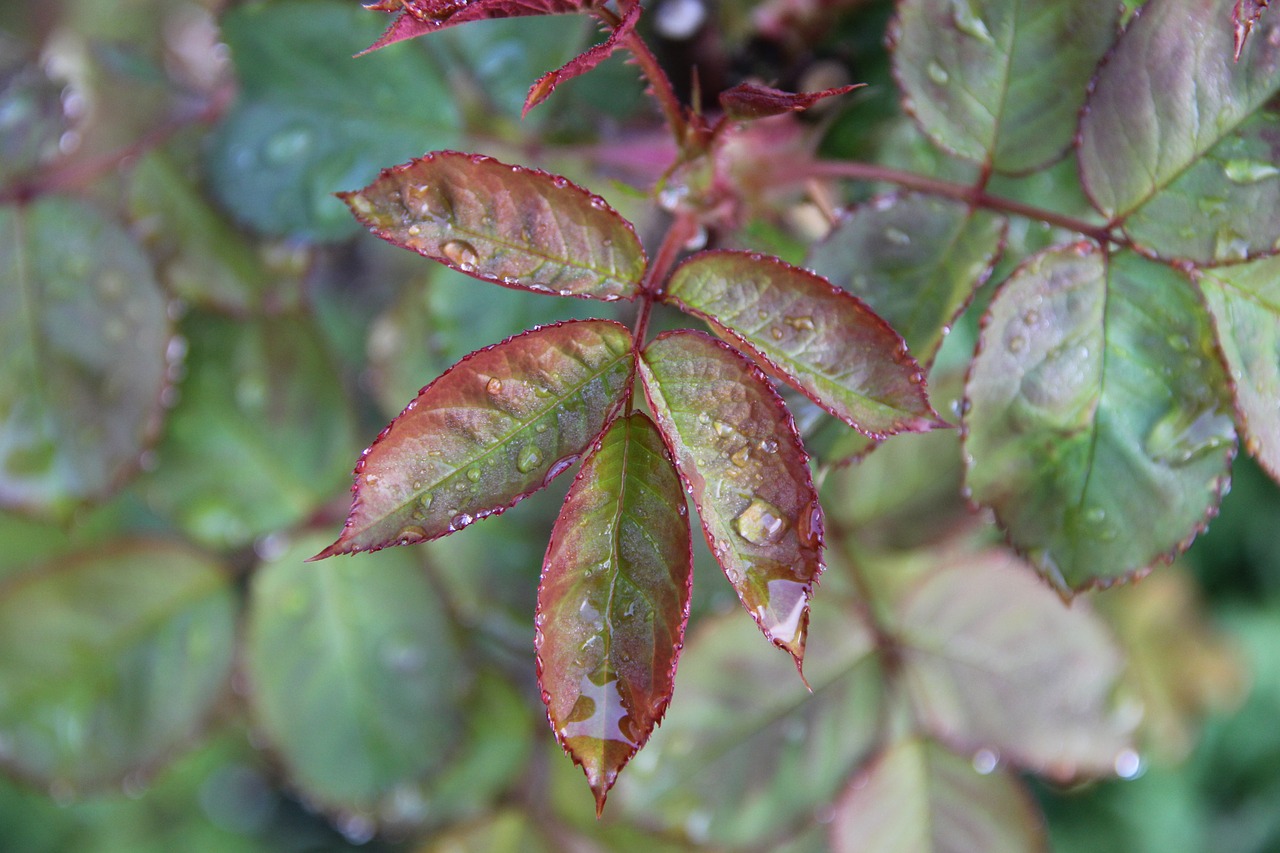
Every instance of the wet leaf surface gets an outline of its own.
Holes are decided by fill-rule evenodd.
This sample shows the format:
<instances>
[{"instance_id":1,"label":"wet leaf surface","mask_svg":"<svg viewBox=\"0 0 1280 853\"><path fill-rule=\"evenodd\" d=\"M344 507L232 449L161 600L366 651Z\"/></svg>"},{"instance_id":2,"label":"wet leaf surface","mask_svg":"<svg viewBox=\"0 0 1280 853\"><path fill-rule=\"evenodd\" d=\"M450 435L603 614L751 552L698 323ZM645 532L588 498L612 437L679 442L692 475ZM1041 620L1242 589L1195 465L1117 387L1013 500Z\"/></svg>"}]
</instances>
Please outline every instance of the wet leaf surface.
<instances>
[{"instance_id":1,"label":"wet leaf surface","mask_svg":"<svg viewBox=\"0 0 1280 853\"><path fill-rule=\"evenodd\" d=\"M454 152L437 152L386 171L365 190L341 195L358 219L379 237L485 281L541 292L608 300L635 297L647 262L634 229L600 198L558 176L518 166L509 166L491 158Z\"/></svg>"},{"instance_id":2,"label":"wet leaf surface","mask_svg":"<svg viewBox=\"0 0 1280 853\"><path fill-rule=\"evenodd\" d=\"M1068 150L1075 132L1077 113L1083 103L1092 71L1114 39L1120 8L1109 0L1080 0L1068 3L1027 2L1023 0L907 0L899 5L895 31L894 73L906 98L906 106L937 145L1002 172L1027 172L1048 164Z\"/></svg>"},{"instance_id":3,"label":"wet leaf surface","mask_svg":"<svg viewBox=\"0 0 1280 853\"><path fill-rule=\"evenodd\" d=\"M0 366L0 506L55 517L65 517L79 503L106 495L136 469L139 456L159 425L167 369L166 352L171 332L164 299L146 257L123 228L83 202L51 197L25 207L0 209L0 341L5 343Z\"/></svg>"},{"instance_id":4,"label":"wet leaf surface","mask_svg":"<svg viewBox=\"0 0 1280 853\"><path fill-rule=\"evenodd\" d=\"M352 508L342 535L320 557L429 540L453 532L490 515L499 513L566 471L597 437L620 406L632 381L634 360L630 332L613 321L587 319L540 327L469 355L425 388L367 449L356 466Z\"/></svg>"},{"instance_id":5,"label":"wet leaf surface","mask_svg":"<svg viewBox=\"0 0 1280 853\"><path fill-rule=\"evenodd\" d=\"M929 405L924 386L924 374L897 333L862 302L810 272L761 255L733 252L707 252L692 257L671 274L665 298L685 311L707 321L718 333L750 352L832 414L870 436L880 437L902 431L924 431L942 424Z\"/></svg>"},{"instance_id":6,"label":"wet leaf surface","mask_svg":"<svg viewBox=\"0 0 1280 853\"><path fill-rule=\"evenodd\" d=\"M621 769L646 742L667 709L688 614L692 567L691 541L684 493L676 471L655 424L639 413L616 420L586 461L568 496L551 535L539 592L536 641L540 685L555 735L574 761L582 766L596 798L598 812Z\"/></svg>"},{"instance_id":7,"label":"wet leaf surface","mask_svg":"<svg viewBox=\"0 0 1280 853\"><path fill-rule=\"evenodd\" d=\"M799 667L803 660L812 588L822 569L822 515L804 452L789 413L763 373L737 351L697 331L665 333L645 348L640 364L646 396L687 488L696 503L708 545L749 612L772 643L790 652Z\"/></svg>"},{"instance_id":8,"label":"wet leaf surface","mask_svg":"<svg viewBox=\"0 0 1280 853\"><path fill-rule=\"evenodd\" d=\"M1140 575L1155 562L1184 548L1213 514L1228 479L1235 441L1226 381L1205 311L1187 278L1168 267L1126 253L1106 259L1098 248L1082 244L1036 255L998 290L985 318L980 345L967 381L966 481L976 502L991 507L1011 540L1063 594Z\"/></svg>"},{"instance_id":9,"label":"wet leaf surface","mask_svg":"<svg viewBox=\"0 0 1280 853\"><path fill-rule=\"evenodd\" d=\"M119 783L131 774L143 778L183 746L211 716L230 675L235 637L235 605L228 577L205 557L174 545L140 541L60 557L0 583L0 763L16 775L47 787L56 795L66 797Z\"/></svg>"},{"instance_id":10,"label":"wet leaf surface","mask_svg":"<svg viewBox=\"0 0 1280 853\"><path fill-rule=\"evenodd\" d=\"M946 200L916 195L885 196L853 209L809 255L808 266L865 302L903 337L911 353L926 367L931 364L952 323L969 302L976 288L985 282L1002 248L1006 226L1004 219L985 211L976 211Z\"/></svg>"},{"instance_id":11,"label":"wet leaf surface","mask_svg":"<svg viewBox=\"0 0 1280 853\"><path fill-rule=\"evenodd\" d=\"M1150 6L1130 24L1096 77L1080 120L1079 158L1084 186L1098 210L1110 219L1123 220L1177 181L1198 160L1228 136L1280 88L1280 20L1262 20L1237 62L1233 61L1233 28L1225 1L1171 0Z\"/></svg>"},{"instance_id":12,"label":"wet leaf surface","mask_svg":"<svg viewBox=\"0 0 1280 853\"><path fill-rule=\"evenodd\" d=\"M1216 268L1200 273L1198 282L1208 304L1219 342L1234 384L1237 422L1242 433L1246 452L1255 457L1274 479L1280 482L1280 410L1276 402L1280 397L1280 259L1267 259L1253 263Z\"/></svg>"},{"instance_id":13,"label":"wet leaf surface","mask_svg":"<svg viewBox=\"0 0 1280 853\"><path fill-rule=\"evenodd\" d=\"M405 786L438 772L463 738L462 704L474 672L462 663L443 609L412 552L400 550L349 561L303 562L322 543L313 535L294 541L256 569L251 588L243 655L252 719L302 791L324 806L368 815Z\"/></svg>"},{"instance_id":14,"label":"wet leaf surface","mask_svg":"<svg viewBox=\"0 0 1280 853\"><path fill-rule=\"evenodd\" d=\"M886 749L852 782L838 804L831 832L831 849L837 853L974 853L1042 853L1048 849L1042 822L1035 803L1017 775L998 769L982 775L970 759L954 754L938 744L924 739L904 739Z\"/></svg>"}]
</instances>

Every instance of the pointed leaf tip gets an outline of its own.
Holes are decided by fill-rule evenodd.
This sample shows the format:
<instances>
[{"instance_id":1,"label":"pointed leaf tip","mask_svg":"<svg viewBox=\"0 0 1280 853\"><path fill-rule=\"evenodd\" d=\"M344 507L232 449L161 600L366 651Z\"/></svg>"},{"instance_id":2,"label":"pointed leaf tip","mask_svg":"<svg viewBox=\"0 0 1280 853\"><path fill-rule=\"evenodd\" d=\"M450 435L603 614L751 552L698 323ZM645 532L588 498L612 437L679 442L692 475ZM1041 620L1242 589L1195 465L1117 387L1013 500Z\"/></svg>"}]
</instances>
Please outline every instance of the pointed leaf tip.
<instances>
[{"instance_id":1,"label":"pointed leaf tip","mask_svg":"<svg viewBox=\"0 0 1280 853\"><path fill-rule=\"evenodd\" d=\"M722 108L727 116L734 120L743 121L776 116L791 112L800 112L827 98L842 95L866 85L860 84L840 86L814 92L794 93L752 83L741 83L721 93L719 99Z\"/></svg>"},{"instance_id":2,"label":"pointed leaf tip","mask_svg":"<svg viewBox=\"0 0 1280 853\"><path fill-rule=\"evenodd\" d=\"M621 39L633 30L639 18L642 7L637 3L628 8L618 25L612 30L605 41L590 48L577 56L560 68L545 74L534 83L529 92L522 111L522 117L527 115L531 109L544 101L559 84L592 70L611 55L617 48Z\"/></svg>"}]
</instances>

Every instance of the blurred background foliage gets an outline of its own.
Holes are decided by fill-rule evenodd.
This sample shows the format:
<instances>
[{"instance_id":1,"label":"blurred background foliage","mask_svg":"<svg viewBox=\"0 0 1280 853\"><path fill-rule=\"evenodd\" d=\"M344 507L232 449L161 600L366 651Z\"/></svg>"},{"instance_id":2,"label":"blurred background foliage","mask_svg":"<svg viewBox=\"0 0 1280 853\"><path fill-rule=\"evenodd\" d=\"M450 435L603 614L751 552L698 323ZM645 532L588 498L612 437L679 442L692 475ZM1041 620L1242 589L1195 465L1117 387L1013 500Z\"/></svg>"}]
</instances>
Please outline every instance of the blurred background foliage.
<instances>
[{"instance_id":1,"label":"blurred background foliage","mask_svg":"<svg viewBox=\"0 0 1280 853\"><path fill-rule=\"evenodd\" d=\"M661 224L641 193L671 156L631 68L616 60L566 85L522 122L518 114L529 83L594 37L586 20L555 18L476 23L353 60L385 21L345 0L222 3L212 0L65 0L0 5L0 387L0 419L37 427L2 430L7 464L0 505L0 849L14 853L245 851L790 850L823 850L833 801L872 744L881 687L863 637L838 615L850 593L840 563L856 561L889 589L944 538L990 535L961 501L955 434L909 437L827 477L823 498L838 526L858 531L856 553L835 553L815 611L810 677L832 676L809 700L778 653L761 643L704 551L698 554L690 637L668 723L625 775L600 823L579 773L554 745L535 686L531 622L541 559L563 483L489 522L425 546L310 565L301 561L331 540L346 510L349 470L364 444L426 383L467 352L542 322L600 314L602 306L486 287L363 235L332 192L364 185L382 168L435 148L462 147L563 173L603 194L648 236ZM1131 778L1066 787L1034 782L1055 851L1071 852L1280 851L1280 547L1280 489L1245 458L1219 516L1182 561L1135 587L1090 597L1127 658L1126 689L1142 698L1139 750L1116 773ZM653 8L651 36L686 94L692 58L707 92L753 74L792 90L866 80L870 85L808 120L826 157L873 159L938 175L968 167L938 155L901 114L883 43L890 2L666 0ZM789 200L723 241L800 258L812 236L812 207ZM931 382L944 413L973 340L972 310L946 343ZM999 189L1012 197L1055 194L1052 171ZM1056 235L1015 223L1007 239L1026 251ZM48 302L33 318L22 280L40 280Z\"/></svg>"}]
</instances>

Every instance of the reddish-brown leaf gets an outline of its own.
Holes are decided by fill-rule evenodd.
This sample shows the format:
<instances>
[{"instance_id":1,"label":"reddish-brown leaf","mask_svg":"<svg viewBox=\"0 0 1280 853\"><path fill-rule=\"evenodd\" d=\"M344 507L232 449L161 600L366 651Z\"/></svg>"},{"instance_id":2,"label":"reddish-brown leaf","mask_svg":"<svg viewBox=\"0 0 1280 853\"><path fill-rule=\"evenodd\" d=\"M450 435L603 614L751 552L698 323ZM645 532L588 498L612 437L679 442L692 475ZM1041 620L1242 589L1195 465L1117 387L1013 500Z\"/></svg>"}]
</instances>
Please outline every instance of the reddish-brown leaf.
<instances>
[{"instance_id":1,"label":"reddish-brown leaf","mask_svg":"<svg viewBox=\"0 0 1280 853\"><path fill-rule=\"evenodd\" d=\"M823 99L844 94L866 84L849 85L831 88L815 92L794 93L750 83L742 83L719 94L720 105L728 117L735 120L751 120L806 110Z\"/></svg>"},{"instance_id":2,"label":"reddish-brown leaf","mask_svg":"<svg viewBox=\"0 0 1280 853\"><path fill-rule=\"evenodd\" d=\"M666 300L709 323L717 333L747 350L775 373L831 413L872 438L945 426L927 402L922 368L908 353L901 337L858 298L808 271L762 255L714 250L693 256L673 273L666 289Z\"/></svg>"},{"instance_id":3,"label":"reddish-brown leaf","mask_svg":"<svg viewBox=\"0 0 1280 853\"><path fill-rule=\"evenodd\" d=\"M629 8L618 25L611 31L607 39L578 55L560 68L546 74L534 83L529 92L523 110L525 115L535 106L544 101L559 84L589 71L611 56L618 46L621 39L633 30L639 18L642 7L637 3Z\"/></svg>"},{"instance_id":4,"label":"reddish-brown leaf","mask_svg":"<svg viewBox=\"0 0 1280 853\"><path fill-rule=\"evenodd\" d=\"M1253 28L1269 4L1269 0L1236 0L1232 12L1232 20L1234 31L1234 59L1238 62L1244 47L1245 43Z\"/></svg>"},{"instance_id":5,"label":"reddish-brown leaf","mask_svg":"<svg viewBox=\"0 0 1280 853\"><path fill-rule=\"evenodd\" d=\"M383 35L367 49L365 53L405 40L453 26L473 21L489 19L579 13L603 5L595 0L574 0L380 0L365 7L377 11L400 12L399 16Z\"/></svg>"},{"instance_id":6,"label":"reddish-brown leaf","mask_svg":"<svg viewBox=\"0 0 1280 853\"><path fill-rule=\"evenodd\" d=\"M654 424L642 413L616 420L584 464L569 493L555 525L545 561L539 593L536 640L540 684L551 724L563 748L584 770L600 810L620 770L647 740L669 703L688 614L692 561L685 497L667 448Z\"/></svg>"},{"instance_id":7,"label":"reddish-brown leaf","mask_svg":"<svg viewBox=\"0 0 1280 853\"><path fill-rule=\"evenodd\" d=\"M377 236L475 277L514 288L603 300L630 299L638 292L646 264L645 254L632 226L600 198L556 175L499 162L489 157L442 150L382 172L377 181L360 191L340 194L357 218Z\"/></svg>"},{"instance_id":8,"label":"reddish-brown leaf","mask_svg":"<svg viewBox=\"0 0 1280 853\"><path fill-rule=\"evenodd\" d=\"M822 515L805 453L789 412L763 372L737 351L703 333L685 330L663 334L645 349L640 364L645 393L685 483L697 505L708 544L747 609L770 640L792 654L798 667L802 664L812 586L822 570Z\"/></svg>"},{"instance_id":9,"label":"reddish-brown leaf","mask_svg":"<svg viewBox=\"0 0 1280 853\"><path fill-rule=\"evenodd\" d=\"M539 327L467 356L422 391L367 449L356 466L352 509L340 538L316 558L435 539L511 506L565 471L604 429L627 395L633 376L634 358L630 333L619 324L604 320L584 320Z\"/></svg>"}]
</instances>

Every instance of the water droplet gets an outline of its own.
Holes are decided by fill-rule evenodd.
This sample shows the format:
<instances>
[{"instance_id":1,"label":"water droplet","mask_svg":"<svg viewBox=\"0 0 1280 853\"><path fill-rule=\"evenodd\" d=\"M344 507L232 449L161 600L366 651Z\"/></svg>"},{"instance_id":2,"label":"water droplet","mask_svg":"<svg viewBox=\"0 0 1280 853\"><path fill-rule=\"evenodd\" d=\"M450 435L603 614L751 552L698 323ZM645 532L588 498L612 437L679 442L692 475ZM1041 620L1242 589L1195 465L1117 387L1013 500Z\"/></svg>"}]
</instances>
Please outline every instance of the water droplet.
<instances>
[{"instance_id":1,"label":"water droplet","mask_svg":"<svg viewBox=\"0 0 1280 853\"><path fill-rule=\"evenodd\" d=\"M1025 336L1019 335L1014 335L1007 341L1007 348L1010 353L1019 353L1025 349L1027 344L1027 340Z\"/></svg>"},{"instance_id":2,"label":"water droplet","mask_svg":"<svg viewBox=\"0 0 1280 853\"><path fill-rule=\"evenodd\" d=\"M974 755L972 761L973 767L976 772L982 775L989 775L999 767L1000 757L996 751L986 748L978 750Z\"/></svg>"},{"instance_id":3,"label":"water droplet","mask_svg":"<svg viewBox=\"0 0 1280 853\"><path fill-rule=\"evenodd\" d=\"M987 26L980 16L973 9L971 0L952 0L952 17L956 27L963 33L984 43L994 45L994 40Z\"/></svg>"},{"instance_id":4,"label":"water droplet","mask_svg":"<svg viewBox=\"0 0 1280 853\"><path fill-rule=\"evenodd\" d=\"M711 423L711 418L710 414L705 411L703 411L698 414L697 419L700 424L707 425Z\"/></svg>"},{"instance_id":5,"label":"water droplet","mask_svg":"<svg viewBox=\"0 0 1280 853\"><path fill-rule=\"evenodd\" d=\"M733 453L730 457L731 462L738 468L745 468L750 462L750 453L749 448L744 446Z\"/></svg>"},{"instance_id":6,"label":"water droplet","mask_svg":"<svg viewBox=\"0 0 1280 853\"><path fill-rule=\"evenodd\" d=\"M500 394L503 388L503 384L500 378L494 377L488 380L486 384L486 390L488 394L493 395Z\"/></svg>"},{"instance_id":7,"label":"water droplet","mask_svg":"<svg viewBox=\"0 0 1280 853\"><path fill-rule=\"evenodd\" d=\"M940 85L944 85L949 82L949 74L945 68L937 62L931 60L926 67L926 72L929 78L935 83Z\"/></svg>"},{"instance_id":8,"label":"water droplet","mask_svg":"<svg viewBox=\"0 0 1280 853\"><path fill-rule=\"evenodd\" d=\"M1142 763L1140 755L1134 750L1126 748L1119 752L1114 763L1114 768L1117 775L1124 779L1132 779L1137 777L1142 769Z\"/></svg>"},{"instance_id":9,"label":"water droplet","mask_svg":"<svg viewBox=\"0 0 1280 853\"><path fill-rule=\"evenodd\" d=\"M756 545L774 544L780 540L785 532L787 524L780 509L759 498L755 498L747 508L733 520L733 528L744 539Z\"/></svg>"},{"instance_id":10,"label":"water droplet","mask_svg":"<svg viewBox=\"0 0 1280 853\"><path fill-rule=\"evenodd\" d=\"M797 532L802 544L811 549L818 549L822 543L823 517L821 506L817 501L813 501L799 514Z\"/></svg>"},{"instance_id":11,"label":"water droplet","mask_svg":"<svg viewBox=\"0 0 1280 853\"><path fill-rule=\"evenodd\" d=\"M895 227L891 226L885 229L884 234L885 239L894 244L900 246L905 246L910 244L911 240L910 236L904 231Z\"/></svg>"},{"instance_id":12,"label":"water droplet","mask_svg":"<svg viewBox=\"0 0 1280 853\"><path fill-rule=\"evenodd\" d=\"M466 241L458 240L450 240L443 245L442 252L447 259L461 270L466 272L473 271L478 260L478 254L474 246Z\"/></svg>"},{"instance_id":13,"label":"water droplet","mask_svg":"<svg viewBox=\"0 0 1280 853\"><path fill-rule=\"evenodd\" d=\"M1220 197L1202 197L1197 200L1197 205L1201 213L1207 216L1215 216L1224 212L1227 206L1227 199ZM1194 237L1197 233L1194 228L1184 229L1190 232L1188 237Z\"/></svg>"},{"instance_id":14,"label":"water droplet","mask_svg":"<svg viewBox=\"0 0 1280 853\"><path fill-rule=\"evenodd\" d=\"M1100 524L1106 520L1106 512L1104 508L1095 506L1089 509L1085 513L1085 517L1088 522L1095 524Z\"/></svg>"},{"instance_id":15,"label":"water droplet","mask_svg":"<svg viewBox=\"0 0 1280 853\"><path fill-rule=\"evenodd\" d=\"M1169 347L1176 352L1183 353L1190 351L1190 343L1186 336L1182 335L1171 335L1166 338L1166 342Z\"/></svg>"},{"instance_id":16,"label":"water droplet","mask_svg":"<svg viewBox=\"0 0 1280 853\"><path fill-rule=\"evenodd\" d=\"M313 135L310 129L300 126L295 126L283 129L273 134L266 140L263 151L264 161L270 165L283 166L305 155L311 146L313 139Z\"/></svg>"},{"instance_id":17,"label":"water droplet","mask_svg":"<svg viewBox=\"0 0 1280 853\"><path fill-rule=\"evenodd\" d=\"M451 518L449 528L453 531L459 530L469 525L475 520L473 516L467 513L458 513Z\"/></svg>"},{"instance_id":18,"label":"water droplet","mask_svg":"<svg viewBox=\"0 0 1280 853\"><path fill-rule=\"evenodd\" d=\"M1280 167L1268 162L1248 159L1230 159L1223 164L1223 170L1227 178L1234 183L1244 185L1257 183L1280 175Z\"/></svg>"},{"instance_id":19,"label":"water droplet","mask_svg":"<svg viewBox=\"0 0 1280 853\"><path fill-rule=\"evenodd\" d=\"M1240 234L1229 226L1225 225L1219 228L1215 237L1214 252L1215 259L1224 261L1235 260L1245 260L1248 256L1250 247L1248 241Z\"/></svg>"},{"instance_id":20,"label":"water droplet","mask_svg":"<svg viewBox=\"0 0 1280 853\"><path fill-rule=\"evenodd\" d=\"M723 421L715 420L713 427L718 437L728 437L733 435L736 431L731 425Z\"/></svg>"},{"instance_id":21,"label":"water droplet","mask_svg":"<svg viewBox=\"0 0 1280 853\"><path fill-rule=\"evenodd\" d=\"M781 328L775 326L770 329L771 337L776 341L782 340L784 334Z\"/></svg>"},{"instance_id":22,"label":"water droplet","mask_svg":"<svg viewBox=\"0 0 1280 853\"><path fill-rule=\"evenodd\" d=\"M1175 405L1152 426L1144 441L1144 449L1148 456L1162 464L1175 467L1186 465L1201 455L1226 446L1230 441L1232 433L1232 423L1231 418L1215 409L1207 409L1197 412L1189 408Z\"/></svg>"},{"instance_id":23,"label":"water droplet","mask_svg":"<svg viewBox=\"0 0 1280 853\"><path fill-rule=\"evenodd\" d=\"M785 322L792 328L798 331L812 331L815 327L812 318L808 316L802 316L798 317L789 317L785 318Z\"/></svg>"},{"instance_id":24,"label":"water droplet","mask_svg":"<svg viewBox=\"0 0 1280 853\"><path fill-rule=\"evenodd\" d=\"M522 473L527 473L539 465L542 460L542 455L538 447L532 444L528 444L523 447L518 456L516 466L518 471Z\"/></svg>"},{"instance_id":25,"label":"water droplet","mask_svg":"<svg viewBox=\"0 0 1280 853\"><path fill-rule=\"evenodd\" d=\"M778 447L778 442L772 439L763 439L759 441L758 446L761 451L765 453L773 453L777 451Z\"/></svg>"},{"instance_id":26,"label":"water droplet","mask_svg":"<svg viewBox=\"0 0 1280 853\"><path fill-rule=\"evenodd\" d=\"M551 465L543 479L543 485L546 486L554 479L565 471L575 463L579 458L577 454L572 454L559 459Z\"/></svg>"},{"instance_id":27,"label":"water droplet","mask_svg":"<svg viewBox=\"0 0 1280 853\"><path fill-rule=\"evenodd\" d=\"M426 538L425 530L420 526L416 525L407 525L401 529L394 537L400 545L415 543L421 541Z\"/></svg>"},{"instance_id":28,"label":"water droplet","mask_svg":"<svg viewBox=\"0 0 1280 853\"><path fill-rule=\"evenodd\" d=\"M419 498L413 515L418 518L422 518L426 516L432 505L435 496L430 492L425 492Z\"/></svg>"},{"instance_id":29,"label":"water droplet","mask_svg":"<svg viewBox=\"0 0 1280 853\"><path fill-rule=\"evenodd\" d=\"M591 207L597 210L603 210L607 209L607 202L601 197L597 196L593 196L590 201Z\"/></svg>"},{"instance_id":30,"label":"water droplet","mask_svg":"<svg viewBox=\"0 0 1280 853\"><path fill-rule=\"evenodd\" d=\"M481 478L481 470L479 466L474 465L466 470L466 478L473 483L478 482Z\"/></svg>"}]
</instances>

